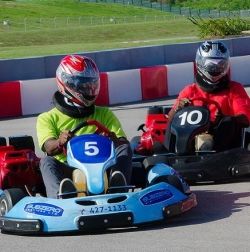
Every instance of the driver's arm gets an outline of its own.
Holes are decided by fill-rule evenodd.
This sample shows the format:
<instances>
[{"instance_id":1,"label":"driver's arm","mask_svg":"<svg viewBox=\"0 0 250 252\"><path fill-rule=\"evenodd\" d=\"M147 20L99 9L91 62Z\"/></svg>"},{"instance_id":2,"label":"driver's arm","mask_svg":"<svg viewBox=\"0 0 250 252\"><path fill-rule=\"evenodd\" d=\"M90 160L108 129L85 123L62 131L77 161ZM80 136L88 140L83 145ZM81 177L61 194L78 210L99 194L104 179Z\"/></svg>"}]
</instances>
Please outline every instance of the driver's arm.
<instances>
[{"instance_id":1,"label":"driver's arm","mask_svg":"<svg viewBox=\"0 0 250 252\"><path fill-rule=\"evenodd\" d=\"M188 85L182 89L179 94L172 108L169 112L168 115L168 119L171 120L176 112L182 108L190 104L190 94L193 94L193 89L192 85Z\"/></svg>"},{"instance_id":2,"label":"driver's arm","mask_svg":"<svg viewBox=\"0 0 250 252\"><path fill-rule=\"evenodd\" d=\"M248 127L250 123L250 99L248 95L243 86L239 85L236 85L232 87L230 99L232 102L232 109L234 113L234 119L238 125L239 125L243 127Z\"/></svg>"},{"instance_id":3,"label":"driver's arm","mask_svg":"<svg viewBox=\"0 0 250 252\"><path fill-rule=\"evenodd\" d=\"M187 98L180 98L182 99L178 98L176 102L171 109L168 114L168 119L171 120L176 112L182 108L190 104L190 100Z\"/></svg>"},{"instance_id":4,"label":"driver's arm","mask_svg":"<svg viewBox=\"0 0 250 252\"><path fill-rule=\"evenodd\" d=\"M70 131L66 130L62 132L61 132L58 139L52 138L49 139L45 141L45 142L42 149L48 154L46 155L53 156L63 152L63 148L66 144L72 137L73 135Z\"/></svg>"}]
</instances>

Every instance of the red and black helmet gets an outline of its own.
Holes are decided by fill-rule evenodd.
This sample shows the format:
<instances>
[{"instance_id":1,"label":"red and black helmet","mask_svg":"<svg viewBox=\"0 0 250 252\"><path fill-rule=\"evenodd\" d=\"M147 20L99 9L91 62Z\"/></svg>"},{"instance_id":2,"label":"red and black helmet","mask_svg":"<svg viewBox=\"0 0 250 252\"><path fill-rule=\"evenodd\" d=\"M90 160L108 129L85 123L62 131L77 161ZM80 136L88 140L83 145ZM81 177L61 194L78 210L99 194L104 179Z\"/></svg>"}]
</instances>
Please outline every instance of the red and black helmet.
<instances>
[{"instance_id":1,"label":"red and black helmet","mask_svg":"<svg viewBox=\"0 0 250 252\"><path fill-rule=\"evenodd\" d=\"M88 107L92 105L95 101L99 93L100 87L100 78L99 71L94 61L88 57L77 55L68 55L62 59L57 69L56 74L56 78L59 92L68 99L72 102L76 103L81 106L85 106Z\"/></svg>"}]
</instances>

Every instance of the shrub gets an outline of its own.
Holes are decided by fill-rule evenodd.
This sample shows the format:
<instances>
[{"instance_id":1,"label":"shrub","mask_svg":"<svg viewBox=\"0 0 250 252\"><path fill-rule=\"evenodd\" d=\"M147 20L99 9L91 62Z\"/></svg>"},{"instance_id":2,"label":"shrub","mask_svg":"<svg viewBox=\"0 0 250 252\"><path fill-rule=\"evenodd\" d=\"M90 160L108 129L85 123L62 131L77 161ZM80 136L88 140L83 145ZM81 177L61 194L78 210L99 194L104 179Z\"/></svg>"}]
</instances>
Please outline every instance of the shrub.
<instances>
[{"instance_id":1,"label":"shrub","mask_svg":"<svg viewBox=\"0 0 250 252\"><path fill-rule=\"evenodd\" d=\"M249 30L250 28L250 22L240 18L223 18L213 19L211 18L207 19L203 19L200 17L189 17L188 19L194 24L198 27L199 30L200 38L206 38L204 39L211 38L222 38L226 36L241 35L242 31Z\"/></svg>"}]
</instances>

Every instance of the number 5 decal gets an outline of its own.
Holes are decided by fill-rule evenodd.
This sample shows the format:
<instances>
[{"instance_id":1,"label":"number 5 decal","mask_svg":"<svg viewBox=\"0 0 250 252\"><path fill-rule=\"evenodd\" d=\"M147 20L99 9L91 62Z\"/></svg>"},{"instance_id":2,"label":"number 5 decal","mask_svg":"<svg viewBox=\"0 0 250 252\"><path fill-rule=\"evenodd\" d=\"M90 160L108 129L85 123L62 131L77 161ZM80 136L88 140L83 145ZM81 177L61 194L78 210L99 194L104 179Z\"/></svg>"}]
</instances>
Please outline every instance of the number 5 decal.
<instances>
[{"instance_id":1,"label":"number 5 decal","mask_svg":"<svg viewBox=\"0 0 250 252\"><path fill-rule=\"evenodd\" d=\"M97 146L97 142L85 142L85 144L84 153L89 156L94 156L99 154L99 148Z\"/></svg>"},{"instance_id":2,"label":"number 5 decal","mask_svg":"<svg viewBox=\"0 0 250 252\"><path fill-rule=\"evenodd\" d=\"M180 125L185 125L187 123L193 125L200 123L202 119L202 115L201 111L197 110L194 110L189 113L187 111L180 115L179 118L181 118L181 122ZM197 119L193 120L193 115L197 115L194 117Z\"/></svg>"}]
</instances>

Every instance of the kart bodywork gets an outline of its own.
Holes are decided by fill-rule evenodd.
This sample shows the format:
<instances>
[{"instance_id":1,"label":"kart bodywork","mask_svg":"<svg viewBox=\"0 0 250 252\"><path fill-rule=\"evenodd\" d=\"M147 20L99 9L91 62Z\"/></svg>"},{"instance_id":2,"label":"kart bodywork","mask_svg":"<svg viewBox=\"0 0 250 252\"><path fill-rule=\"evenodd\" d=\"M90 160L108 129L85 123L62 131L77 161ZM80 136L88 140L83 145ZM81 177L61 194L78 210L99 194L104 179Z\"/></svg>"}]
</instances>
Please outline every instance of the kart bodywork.
<instances>
[{"instance_id":1,"label":"kart bodywork","mask_svg":"<svg viewBox=\"0 0 250 252\"><path fill-rule=\"evenodd\" d=\"M196 206L197 203L195 194L191 193L189 187L180 175L172 168L164 164L158 164L143 172L145 184L139 186L135 184L119 189L126 189L126 192L112 191L119 188L108 188L105 182L105 175L108 171L110 166L115 163L115 152L113 142L105 136L96 134L73 137L67 144L67 160L69 164L81 172L85 177L86 183L84 191L78 190L78 197L53 199L38 195L34 196L26 195L21 188L9 188L0 190L0 227L2 231L7 232L30 234L39 233L74 232L121 227L134 226L138 226L145 223L160 221L187 211ZM79 196L82 192L86 196Z\"/></svg>"},{"instance_id":2,"label":"kart bodywork","mask_svg":"<svg viewBox=\"0 0 250 252\"><path fill-rule=\"evenodd\" d=\"M217 182L236 180L244 178L249 178L250 174L250 151L248 150L249 138L249 128L241 128L234 136L235 139L234 144L223 149L195 150L195 139L197 135L207 132L210 128L210 113L206 106L188 106L182 108L176 113L170 122L168 119L159 121L159 115L150 113L148 115L152 121L151 126L156 125L160 123L162 128L165 128L164 133L164 139L155 137L155 132L154 127L147 127L143 132L141 137L134 137L131 142L134 152L133 161L143 162L145 168L150 167L158 163L164 163L172 167L180 173L188 183L216 181ZM222 133L230 127L230 123L222 118L215 129ZM220 143L226 142L231 136L225 134L225 138L220 140ZM164 109L157 110L164 114ZM163 116L168 117L165 113ZM152 111L156 111L155 107ZM147 138L143 138L146 134Z\"/></svg>"},{"instance_id":3,"label":"kart bodywork","mask_svg":"<svg viewBox=\"0 0 250 252\"><path fill-rule=\"evenodd\" d=\"M2 190L14 187L25 189L25 187L29 190L43 190L43 181L41 175L39 171L39 165L40 159L35 153L35 149L33 140L31 136L14 136L8 138L8 146L7 141L4 137L0 137L0 188Z\"/></svg>"}]
</instances>

